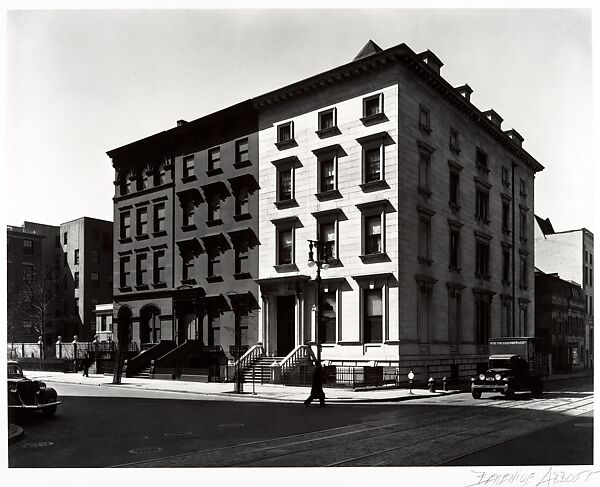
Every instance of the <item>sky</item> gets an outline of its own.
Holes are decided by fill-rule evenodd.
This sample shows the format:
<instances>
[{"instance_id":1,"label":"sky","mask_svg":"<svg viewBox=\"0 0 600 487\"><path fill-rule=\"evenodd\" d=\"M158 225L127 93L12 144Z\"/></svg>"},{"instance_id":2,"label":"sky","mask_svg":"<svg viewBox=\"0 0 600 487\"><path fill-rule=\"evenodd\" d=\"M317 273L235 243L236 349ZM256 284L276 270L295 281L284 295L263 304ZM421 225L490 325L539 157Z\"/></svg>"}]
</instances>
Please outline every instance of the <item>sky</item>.
<instances>
[{"instance_id":1,"label":"sky","mask_svg":"<svg viewBox=\"0 0 600 487\"><path fill-rule=\"evenodd\" d=\"M4 207L6 223L20 226L24 220L56 224L83 216L112 220L113 171L106 151L175 126L178 119L192 120L260 94L349 62L370 38L384 49L404 42L417 53L430 48L444 63L441 75L455 87L467 83L474 89L471 101L482 110L492 108L504 118L503 129L515 128L525 139L523 147L547 169L536 176L535 214L550 218L556 230L593 227L592 199L593 179L592 142L592 35L590 10L482 9L375 9L363 10L205 10L10 10L6 12L6 104Z\"/></svg>"}]
</instances>

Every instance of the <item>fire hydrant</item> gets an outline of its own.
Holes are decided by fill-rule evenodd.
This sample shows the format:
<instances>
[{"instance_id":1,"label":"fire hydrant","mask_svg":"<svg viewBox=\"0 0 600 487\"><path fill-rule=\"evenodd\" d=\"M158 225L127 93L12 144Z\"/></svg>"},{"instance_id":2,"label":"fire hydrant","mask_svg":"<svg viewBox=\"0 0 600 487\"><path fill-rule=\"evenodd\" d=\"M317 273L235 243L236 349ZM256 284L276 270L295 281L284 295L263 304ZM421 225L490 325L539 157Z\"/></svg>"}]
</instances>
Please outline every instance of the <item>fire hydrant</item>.
<instances>
[{"instance_id":1,"label":"fire hydrant","mask_svg":"<svg viewBox=\"0 0 600 487\"><path fill-rule=\"evenodd\" d=\"M447 384L448 380L447 377L443 377L442 380L443 391L447 391Z\"/></svg>"},{"instance_id":2,"label":"fire hydrant","mask_svg":"<svg viewBox=\"0 0 600 487\"><path fill-rule=\"evenodd\" d=\"M433 377L430 377L429 381L428 379L428 388L429 392L436 392L435 387L435 381Z\"/></svg>"}]
</instances>

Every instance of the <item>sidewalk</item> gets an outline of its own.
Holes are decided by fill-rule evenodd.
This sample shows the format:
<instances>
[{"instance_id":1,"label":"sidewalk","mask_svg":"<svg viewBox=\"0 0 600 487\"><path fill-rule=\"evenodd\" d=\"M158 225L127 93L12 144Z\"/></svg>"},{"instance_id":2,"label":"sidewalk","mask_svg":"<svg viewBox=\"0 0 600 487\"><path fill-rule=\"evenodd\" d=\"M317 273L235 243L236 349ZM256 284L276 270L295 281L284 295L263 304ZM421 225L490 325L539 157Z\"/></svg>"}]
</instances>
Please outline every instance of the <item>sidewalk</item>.
<instances>
[{"instance_id":1,"label":"sidewalk","mask_svg":"<svg viewBox=\"0 0 600 487\"><path fill-rule=\"evenodd\" d=\"M105 387L128 388L170 392L190 393L222 397L225 400L264 400L284 402L300 402L305 400L310 393L310 387L302 387L267 384L254 386L248 383L243 384L244 394L234 394L234 383L204 383L175 380L163 380L128 378L123 377L120 384L112 384L112 376L90 374L90 377L83 377L82 374L40 371L25 371L27 377L54 383L95 385ZM325 391L327 402L360 403L383 402L393 402L421 398L427 398L445 396L459 393L459 390L439 391L432 393L425 389L414 389L411 395L409 389L386 388L357 391L351 389L329 388L325 386Z\"/></svg>"}]
</instances>

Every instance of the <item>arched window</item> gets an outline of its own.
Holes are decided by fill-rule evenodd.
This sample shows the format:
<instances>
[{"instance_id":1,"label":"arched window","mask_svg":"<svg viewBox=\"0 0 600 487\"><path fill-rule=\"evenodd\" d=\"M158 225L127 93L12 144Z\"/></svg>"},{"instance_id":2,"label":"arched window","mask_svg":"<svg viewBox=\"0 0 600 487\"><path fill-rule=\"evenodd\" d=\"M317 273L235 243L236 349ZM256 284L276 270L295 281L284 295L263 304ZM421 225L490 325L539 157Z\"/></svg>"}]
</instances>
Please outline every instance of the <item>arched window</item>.
<instances>
[{"instance_id":1,"label":"arched window","mask_svg":"<svg viewBox=\"0 0 600 487\"><path fill-rule=\"evenodd\" d=\"M120 194L122 195L126 195L131 193L131 186L130 173L128 170L124 170L121 174L120 179Z\"/></svg>"},{"instance_id":2,"label":"arched window","mask_svg":"<svg viewBox=\"0 0 600 487\"><path fill-rule=\"evenodd\" d=\"M154 173L154 186L159 186L166 183L166 173L165 166L164 162L161 162L160 164L156 166Z\"/></svg>"}]
</instances>

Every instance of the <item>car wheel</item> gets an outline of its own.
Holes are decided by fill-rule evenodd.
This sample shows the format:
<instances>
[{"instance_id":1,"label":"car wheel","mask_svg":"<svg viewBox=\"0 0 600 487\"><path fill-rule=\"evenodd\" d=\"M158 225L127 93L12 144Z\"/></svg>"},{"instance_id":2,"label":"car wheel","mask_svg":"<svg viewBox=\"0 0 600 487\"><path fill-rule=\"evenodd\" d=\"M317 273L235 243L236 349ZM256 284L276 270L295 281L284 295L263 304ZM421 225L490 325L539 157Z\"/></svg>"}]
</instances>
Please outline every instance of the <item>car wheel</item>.
<instances>
[{"instance_id":1,"label":"car wheel","mask_svg":"<svg viewBox=\"0 0 600 487\"><path fill-rule=\"evenodd\" d=\"M472 391L472 397L475 399L480 399L482 394L480 391Z\"/></svg>"},{"instance_id":2,"label":"car wheel","mask_svg":"<svg viewBox=\"0 0 600 487\"><path fill-rule=\"evenodd\" d=\"M543 394L543 385L542 381L538 379L539 380L536 380L532 386L531 391L533 396L536 397L541 397Z\"/></svg>"},{"instance_id":3,"label":"car wheel","mask_svg":"<svg viewBox=\"0 0 600 487\"><path fill-rule=\"evenodd\" d=\"M45 408L42 410L44 416L49 417L53 416L56 413L57 409L57 405L53 405Z\"/></svg>"}]
</instances>

